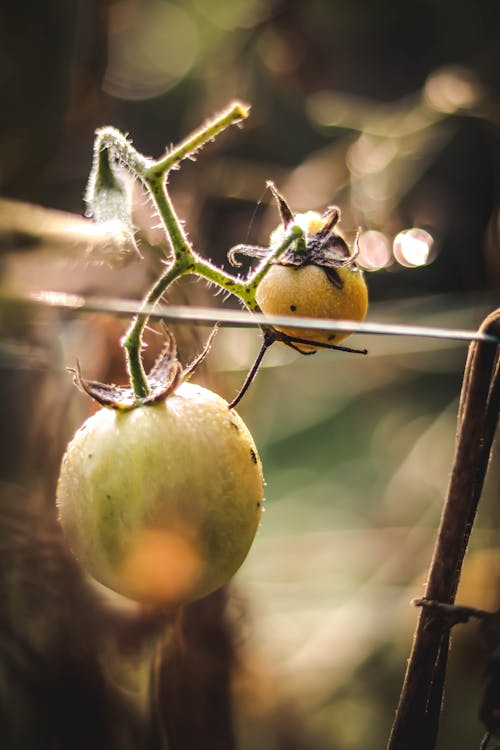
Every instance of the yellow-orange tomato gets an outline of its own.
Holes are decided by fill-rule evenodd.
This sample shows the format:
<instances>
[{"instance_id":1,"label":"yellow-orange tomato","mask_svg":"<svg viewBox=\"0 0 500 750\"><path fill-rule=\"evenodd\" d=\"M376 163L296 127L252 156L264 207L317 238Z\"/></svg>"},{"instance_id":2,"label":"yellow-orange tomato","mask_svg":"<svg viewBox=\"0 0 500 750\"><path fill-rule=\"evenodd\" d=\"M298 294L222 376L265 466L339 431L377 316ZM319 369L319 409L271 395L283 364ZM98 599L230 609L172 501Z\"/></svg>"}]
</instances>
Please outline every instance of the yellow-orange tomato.
<instances>
[{"instance_id":1,"label":"yellow-orange tomato","mask_svg":"<svg viewBox=\"0 0 500 750\"><path fill-rule=\"evenodd\" d=\"M73 552L88 573L107 587L134 600L150 604L171 606L201 598L228 581L245 559L257 531L263 503L263 480L261 464L254 442L245 424L223 399L211 391L189 383L184 383L161 403L136 408L125 412L104 408L88 419L73 437L63 458L57 491L60 522Z\"/></svg>"},{"instance_id":2,"label":"yellow-orange tomato","mask_svg":"<svg viewBox=\"0 0 500 750\"><path fill-rule=\"evenodd\" d=\"M353 262L345 266L345 255L335 255L336 250L328 250L328 236L318 244L315 240L324 227L324 217L312 210L294 217L294 222L304 230L307 249L312 248L318 261L309 260L302 265L280 264L279 261L269 269L256 289L256 301L263 313L270 315L287 315L338 320L362 321L366 315L368 307L368 293L362 270ZM338 344L350 335L349 333L288 327L276 327L275 329L289 336L327 344ZM279 226L271 236L271 246L283 240L285 229ZM328 277L328 263L332 263L337 284ZM315 347L298 343L297 348L305 352L315 351ZM340 235L332 231L331 238L340 240L347 252L347 246ZM328 256L328 260L322 265L321 253ZM340 264L335 266L336 256Z\"/></svg>"},{"instance_id":3,"label":"yellow-orange tomato","mask_svg":"<svg viewBox=\"0 0 500 750\"><path fill-rule=\"evenodd\" d=\"M312 265L300 267L273 265L257 287L256 300L263 313L270 315L290 315L337 320L361 321L365 318L368 307L368 294L362 271L355 266L338 268L337 272L343 283L341 290L329 280L323 267ZM330 344L337 344L349 336L349 333L288 327L275 327L280 331L290 336ZM304 351L313 351L315 346L298 345Z\"/></svg>"}]
</instances>

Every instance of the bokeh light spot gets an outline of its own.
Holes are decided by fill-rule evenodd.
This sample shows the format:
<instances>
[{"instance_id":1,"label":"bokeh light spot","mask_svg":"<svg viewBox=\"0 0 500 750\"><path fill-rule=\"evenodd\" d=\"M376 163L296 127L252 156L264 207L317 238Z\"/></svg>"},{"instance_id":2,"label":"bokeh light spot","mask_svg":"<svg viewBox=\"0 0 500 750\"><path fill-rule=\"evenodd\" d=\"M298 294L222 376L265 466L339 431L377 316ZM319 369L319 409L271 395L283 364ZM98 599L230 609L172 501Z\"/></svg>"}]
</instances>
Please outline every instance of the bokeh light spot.
<instances>
[{"instance_id":1,"label":"bokeh light spot","mask_svg":"<svg viewBox=\"0 0 500 750\"><path fill-rule=\"evenodd\" d=\"M347 162L352 174L360 176L379 173L388 166L397 153L397 146L394 140L386 138L376 138L366 134L362 134L349 149L347 156Z\"/></svg>"},{"instance_id":2,"label":"bokeh light spot","mask_svg":"<svg viewBox=\"0 0 500 750\"><path fill-rule=\"evenodd\" d=\"M163 528L143 528L136 531L129 541L125 556L119 572L120 581L124 591L128 591L132 598L153 602L176 603L190 597L201 577L203 565L198 543L192 530L180 527L171 529Z\"/></svg>"},{"instance_id":3,"label":"bokeh light spot","mask_svg":"<svg viewBox=\"0 0 500 750\"><path fill-rule=\"evenodd\" d=\"M262 12L261 3L257 0L212 0L208 3L204 0L193 0L193 4L198 12L204 16L210 23L226 31L230 31L241 28L252 28L258 21Z\"/></svg>"},{"instance_id":4,"label":"bokeh light spot","mask_svg":"<svg viewBox=\"0 0 500 750\"><path fill-rule=\"evenodd\" d=\"M358 239L359 253L357 260L360 266L367 270L372 271L387 267L392 261L392 251L390 242L387 236L382 232L375 230L369 230L361 234Z\"/></svg>"},{"instance_id":5,"label":"bokeh light spot","mask_svg":"<svg viewBox=\"0 0 500 750\"><path fill-rule=\"evenodd\" d=\"M468 69L456 66L441 69L429 76L424 87L424 96L428 105L439 112L450 114L461 109L470 109L476 106L482 97L481 87Z\"/></svg>"},{"instance_id":6,"label":"bokeh light spot","mask_svg":"<svg viewBox=\"0 0 500 750\"><path fill-rule=\"evenodd\" d=\"M136 4L126 0L113 5L110 22L108 65L103 83L103 89L110 95L124 99L141 100L161 95L172 88L185 77L195 62L199 45L198 32L192 17L179 6L160 0L155 0L142 4Z\"/></svg>"},{"instance_id":7,"label":"bokeh light spot","mask_svg":"<svg viewBox=\"0 0 500 750\"><path fill-rule=\"evenodd\" d=\"M431 252L434 242L433 238L427 231L420 228L412 228L400 232L395 238L393 244L393 254L397 261L402 265L408 267L416 267L425 265L429 263L431 258Z\"/></svg>"}]
</instances>

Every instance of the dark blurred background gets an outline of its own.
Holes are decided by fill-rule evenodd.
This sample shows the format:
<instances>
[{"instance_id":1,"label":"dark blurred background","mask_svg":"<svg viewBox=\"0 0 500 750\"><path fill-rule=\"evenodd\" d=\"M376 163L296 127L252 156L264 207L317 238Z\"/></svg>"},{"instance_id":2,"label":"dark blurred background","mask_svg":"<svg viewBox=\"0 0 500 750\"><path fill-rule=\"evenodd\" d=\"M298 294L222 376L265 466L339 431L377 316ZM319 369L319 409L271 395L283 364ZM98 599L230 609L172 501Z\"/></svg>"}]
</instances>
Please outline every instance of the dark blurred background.
<instances>
[{"instance_id":1,"label":"dark blurred background","mask_svg":"<svg viewBox=\"0 0 500 750\"><path fill-rule=\"evenodd\" d=\"M79 316L35 309L14 301L31 290L50 289L139 298L157 273L167 245L143 193L135 191L134 216L145 261L121 270L110 269L41 232L38 213L6 202L0 208L2 494L0 551L3 610L1 640L0 707L6 747L160 747L166 726L172 748L229 748L236 736L242 748L323 748L347 750L385 746L417 615L409 601L422 592L452 458L456 409L467 346L420 339L357 336L352 342L371 350L366 359L334 352L302 357L280 347L272 350L240 409L259 445L267 479L267 511L251 555L230 589L182 612L157 667L153 645L164 626L140 614L103 609L65 552L55 519L54 488L64 444L91 407L72 387L65 369L78 357L86 374L114 381L125 376L117 342L127 322L108 315ZM154 0L7 2L0 6L0 197L81 215L95 128L109 123L128 133L139 151L155 157L235 97L251 104L251 115L241 129L232 128L171 177L172 196L197 250L223 265L230 246L242 242L264 244L278 217L265 183L272 179L296 211L340 205L343 231L351 243L359 226L362 262L367 271L373 321L475 328L499 300L498 126L500 119L500 8L494 0L482 0L462 9L449 0L399 3L371 1ZM483 728L477 717L488 653L474 626L462 626L454 638L440 748L479 748ZM490 609L499 605L498 498L499 478L497 446L466 565L460 597L461 602ZM221 330L199 379L231 399L260 345L257 331ZM196 304L222 304L201 282L188 279L168 299ZM208 332L183 326L176 331L185 360L198 350ZM56 214L64 226L71 227L71 216ZM149 683L149 666L161 679Z\"/></svg>"}]
</instances>

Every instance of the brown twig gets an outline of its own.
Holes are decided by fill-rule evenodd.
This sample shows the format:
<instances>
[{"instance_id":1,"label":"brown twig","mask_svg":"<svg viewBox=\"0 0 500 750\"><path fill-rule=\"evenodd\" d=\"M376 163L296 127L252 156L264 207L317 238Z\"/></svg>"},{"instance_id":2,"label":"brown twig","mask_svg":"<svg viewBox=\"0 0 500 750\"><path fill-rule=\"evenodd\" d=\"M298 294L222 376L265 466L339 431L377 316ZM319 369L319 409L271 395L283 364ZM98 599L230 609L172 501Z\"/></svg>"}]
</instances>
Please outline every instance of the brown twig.
<instances>
[{"instance_id":1,"label":"brown twig","mask_svg":"<svg viewBox=\"0 0 500 750\"><path fill-rule=\"evenodd\" d=\"M500 404L500 370L498 346L483 342L473 342L470 347L464 377L458 416L456 448L449 486L428 577L425 599L451 605L454 601L463 562L487 468L491 446L496 429ZM450 623L431 608L424 607L421 611L401 693L400 699L387 750L433 750L436 742L448 652ZM498 336L500 332L500 308L488 316L481 326L481 331Z\"/></svg>"}]
</instances>

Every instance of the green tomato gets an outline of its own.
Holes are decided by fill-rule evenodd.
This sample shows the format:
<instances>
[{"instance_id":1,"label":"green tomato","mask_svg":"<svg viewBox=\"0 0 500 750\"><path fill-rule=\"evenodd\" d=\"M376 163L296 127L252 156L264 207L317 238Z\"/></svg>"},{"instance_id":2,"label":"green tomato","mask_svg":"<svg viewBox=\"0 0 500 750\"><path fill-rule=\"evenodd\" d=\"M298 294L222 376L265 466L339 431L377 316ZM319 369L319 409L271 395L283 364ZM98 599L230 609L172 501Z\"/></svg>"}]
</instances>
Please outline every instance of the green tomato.
<instances>
[{"instance_id":1,"label":"green tomato","mask_svg":"<svg viewBox=\"0 0 500 750\"><path fill-rule=\"evenodd\" d=\"M245 424L223 399L211 391L189 383L183 383L161 403L125 411L103 408L88 419L77 432L68 446L62 463L57 492L57 502L61 524L72 551L87 572L105 586L134 600L149 604L172 606L203 597L227 582L239 568L248 553L258 527L263 505L263 475L257 449Z\"/></svg>"}]
</instances>

